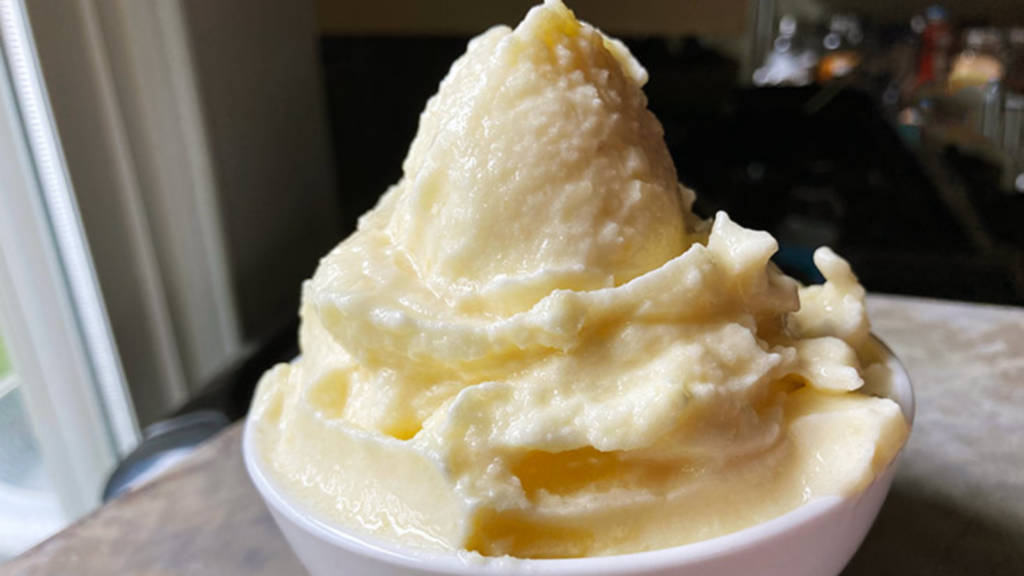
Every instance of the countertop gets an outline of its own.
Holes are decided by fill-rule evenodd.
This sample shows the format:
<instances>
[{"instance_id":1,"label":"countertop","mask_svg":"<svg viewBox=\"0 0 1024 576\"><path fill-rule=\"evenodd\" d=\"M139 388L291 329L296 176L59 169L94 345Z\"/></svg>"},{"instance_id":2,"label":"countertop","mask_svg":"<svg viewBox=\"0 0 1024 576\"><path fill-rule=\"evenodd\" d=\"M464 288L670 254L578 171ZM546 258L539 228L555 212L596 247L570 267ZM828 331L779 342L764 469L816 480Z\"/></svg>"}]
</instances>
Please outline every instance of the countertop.
<instances>
[{"instance_id":1,"label":"countertop","mask_svg":"<svg viewBox=\"0 0 1024 576\"><path fill-rule=\"evenodd\" d=\"M871 296L869 305L875 333L888 343L909 370L917 393L917 414L914 430L888 500L869 536L843 575L951 576L956 575L1021 576L1024 572L1024 309L888 296ZM17 559L0 566L0 576L176 574L276 576L305 573L283 539L245 473L240 452L240 426L235 426L205 445L172 471L103 507Z\"/></svg>"}]
</instances>

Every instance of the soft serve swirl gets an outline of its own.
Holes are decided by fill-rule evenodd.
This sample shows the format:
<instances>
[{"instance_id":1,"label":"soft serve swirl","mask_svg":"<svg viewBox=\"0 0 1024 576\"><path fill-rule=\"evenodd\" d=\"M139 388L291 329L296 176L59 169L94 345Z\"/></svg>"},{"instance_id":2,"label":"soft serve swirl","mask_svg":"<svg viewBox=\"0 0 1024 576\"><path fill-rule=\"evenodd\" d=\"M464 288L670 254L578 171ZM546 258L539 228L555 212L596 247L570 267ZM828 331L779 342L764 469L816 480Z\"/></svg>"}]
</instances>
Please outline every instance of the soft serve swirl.
<instances>
[{"instance_id":1,"label":"soft serve swirl","mask_svg":"<svg viewBox=\"0 0 1024 576\"><path fill-rule=\"evenodd\" d=\"M513 30L499 26L473 40L427 105L403 168L404 176L360 222L358 230L326 256L303 290L301 360L269 370L259 385L251 416L256 421L260 451L273 477L317 513L383 537L421 546L525 557L559 557L623 553L681 544L736 530L779 515L818 495L853 493L867 485L903 445L908 428L895 402L857 392L865 385L884 387L888 374L869 359L864 293L846 263L826 248L814 255L827 284L801 289L768 261L778 246L769 234L742 228L721 212L710 222L691 215L692 193L680 185L661 132L641 90L647 74L621 43L578 21L560 1L548 0Z\"/></svg>"}]
</instances>

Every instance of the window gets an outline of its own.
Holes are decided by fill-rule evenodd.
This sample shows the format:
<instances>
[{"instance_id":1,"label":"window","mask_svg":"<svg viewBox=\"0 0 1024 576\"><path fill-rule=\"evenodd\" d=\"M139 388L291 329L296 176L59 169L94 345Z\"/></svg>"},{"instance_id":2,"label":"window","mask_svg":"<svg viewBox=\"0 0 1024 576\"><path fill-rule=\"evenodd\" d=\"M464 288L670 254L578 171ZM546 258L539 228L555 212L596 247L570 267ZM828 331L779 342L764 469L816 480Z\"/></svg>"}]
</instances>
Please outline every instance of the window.
<instances>
[{"instance_id":1,"label":"window","mask_svg":"<svg viewBox=\"0 0 1024 576\"><path fill-rule=\"evenodd\" d=\"M14 555L97 506L102 487L119 456L134 447L139 435L88 252L33 49L21 2L0 0L0 33L3 65L0 69L0 331L4 340L0 352L0 541L0 557Z\"/></svg>"},{"instance_id":2,"label":"window","mask_svg":"<svg viewBox=\"0 0 1024 576\"><path fill-rule=\"evenodd\" d=\"M18 378L11 364L4 342L0 338L0 562L13 556L61 528L67 517L44 467L40 446L33 431L23 400Z\"/></svg>"}]
</instances>

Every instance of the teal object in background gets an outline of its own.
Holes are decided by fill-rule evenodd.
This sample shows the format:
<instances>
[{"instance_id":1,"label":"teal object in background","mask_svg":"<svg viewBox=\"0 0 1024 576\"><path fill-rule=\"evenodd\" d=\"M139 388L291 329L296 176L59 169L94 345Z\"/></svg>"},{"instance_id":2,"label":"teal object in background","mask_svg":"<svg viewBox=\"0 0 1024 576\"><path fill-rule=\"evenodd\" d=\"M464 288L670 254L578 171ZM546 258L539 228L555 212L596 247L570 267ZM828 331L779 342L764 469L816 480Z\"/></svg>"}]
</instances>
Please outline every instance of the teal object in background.
<instances>
[{"instance_id":1,"label":"teal object in background","mask_svg":"<svg viewBox=\"0 0 1024 576\"><path fill-rule=\"evenodd\" d=\"M812 247L784 244L780 244L779 249L772 259L786 274L795 278L804 284L816 284L823 283L825 279L813 262L813 255L816 248Z\"/></svg>"}]
</instances>

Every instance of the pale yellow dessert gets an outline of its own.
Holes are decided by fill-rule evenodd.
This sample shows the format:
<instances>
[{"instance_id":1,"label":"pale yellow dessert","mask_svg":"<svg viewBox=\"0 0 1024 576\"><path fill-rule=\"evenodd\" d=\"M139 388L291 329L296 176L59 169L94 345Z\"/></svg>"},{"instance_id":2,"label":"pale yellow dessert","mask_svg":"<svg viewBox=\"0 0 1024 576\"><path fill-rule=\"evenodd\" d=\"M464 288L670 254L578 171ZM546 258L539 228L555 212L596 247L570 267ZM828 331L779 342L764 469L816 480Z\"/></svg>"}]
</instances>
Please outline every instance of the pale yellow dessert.
<instances>
[{"instance_id":1,"label":"pale yellow dessert","mask_svg":"<svg viewBox=\"0 0 1024 576\"><path fill-rule=\"evenodd\" d=\"M647 75L623 45L578 20L560 1L551 0L532 10L515 30L498 26L472 41L427 106L403 168L404 176L360 222L359 229L326 256L302 293L301 361L275 367L263 377L251 412L259 453L272 480L313 512L350 529L408 545L523 557L570 557L624 553L678 545L728 533L780 515L822 495L848 495L863 489L890 462L906 439L909 427L895 402L857 392L869 378L884 387L887 370L866 360L867 321L863 291L844 260L824 248L814 258L828 282L803 289L768 262L778 245L769 234L742 228L723 213L703 222L689 212L694 194L679 184L659 126L641 90Z\"/></svg>"}]
</instances>

